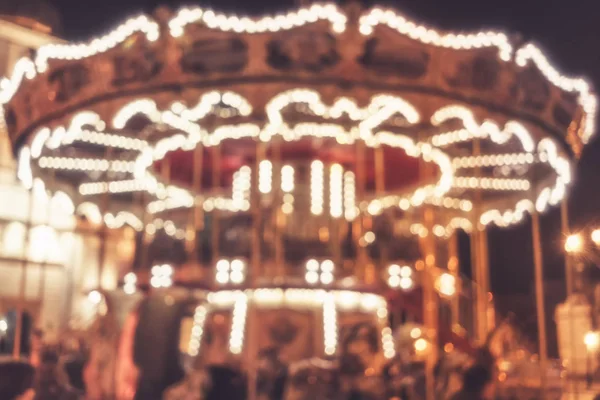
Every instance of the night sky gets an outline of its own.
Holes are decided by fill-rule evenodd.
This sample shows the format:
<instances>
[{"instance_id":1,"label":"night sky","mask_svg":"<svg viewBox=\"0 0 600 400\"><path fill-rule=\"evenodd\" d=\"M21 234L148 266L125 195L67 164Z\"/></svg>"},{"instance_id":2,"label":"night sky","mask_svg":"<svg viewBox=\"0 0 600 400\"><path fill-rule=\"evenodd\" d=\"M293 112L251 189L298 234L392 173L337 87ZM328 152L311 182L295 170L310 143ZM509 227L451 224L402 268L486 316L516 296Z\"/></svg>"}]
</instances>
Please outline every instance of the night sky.
<instances>
[{"instance_id":1,"label":"night sky","mask_svg":"<svg viewBox=\"0 0 600 400\"><path fill-rule=\"evenodd\" d=\"M392 6L417 21L441 29L465 31L476 31L486 29L502 30L510 34L520 35L523 40L534 40L565 75L586 75L600 89L600 2L592 0L414 0L395 1L387 0L377 4ZM195 4L189 1L149 0L55 0L50 2L57 7L62 16L62 29L61 36L68 40L85 40L104 33L131 16L142 12L151 13L158 5L165 5L175 9L182 5ZM530 223L524 223L511 229L492 229L490 236L491 279L493 291L500 294L526 293L531 290L533 282L533 268ZM569 202L572 226L578 227L600 225L600 179L595 177L600 168L600 141L594 140L586 149L580 162ZM542 232L546 279L564 279L564 259L561 254L562 244L559 209L546 213L542 219ZM294 7L294 0L207 0L198 4L219 10L244 14L277 13ZM362 2L370 6L374 2Z\"/></svg>"}]
</instances>

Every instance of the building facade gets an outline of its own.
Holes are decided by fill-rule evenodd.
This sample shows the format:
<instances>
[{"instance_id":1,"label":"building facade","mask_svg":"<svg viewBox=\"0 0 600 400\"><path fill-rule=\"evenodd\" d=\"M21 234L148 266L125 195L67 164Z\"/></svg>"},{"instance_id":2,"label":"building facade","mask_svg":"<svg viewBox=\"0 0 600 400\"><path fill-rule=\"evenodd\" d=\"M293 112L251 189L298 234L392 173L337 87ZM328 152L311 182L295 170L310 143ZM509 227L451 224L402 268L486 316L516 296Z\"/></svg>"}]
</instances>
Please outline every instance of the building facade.
<instances>
[{"instance_id":1,"label":"building facade","mask_svg":"<svg viewBox=\"0 0 600 400\"><path fill-rule=\"evenodd\" d=\"M66 328L85 321L88 314L87 292L98 285L98 254L100 239L93 227L93 221L82 224L71 200L72 193L67 189L50 194L41 180L34 180L28 188L18 178L18 165L11 150L5 127L0 125L0 340L0 353L15 353L15 346L20 348L16 352L27 353L29 333L34 329L40 329L50 338ZM40 46L60 41L48 33L49 28L24 18L7 17L0 19L0 76L9 76L18 60ZM106 268L107 288L115 285L114 275Z\"/></svg>"}]
</instances>

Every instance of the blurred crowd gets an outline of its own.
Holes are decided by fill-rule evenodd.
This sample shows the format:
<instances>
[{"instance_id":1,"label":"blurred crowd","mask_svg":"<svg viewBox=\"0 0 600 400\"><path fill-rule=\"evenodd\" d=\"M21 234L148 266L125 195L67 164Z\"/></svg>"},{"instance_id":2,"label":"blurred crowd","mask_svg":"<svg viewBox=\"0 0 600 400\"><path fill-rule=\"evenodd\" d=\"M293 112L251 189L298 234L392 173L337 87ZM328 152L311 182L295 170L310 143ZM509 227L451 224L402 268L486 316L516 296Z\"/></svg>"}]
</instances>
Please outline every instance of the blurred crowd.
<instances>
[{"instance_id":1,"label":"blurred crowd","mask_svg":"<svg viewBox=\"0 0 600 400\"><path fill-rule=\"evenodd\" d=\"M48 343L41 332L35 331L30 340L30 353L27 360L0 359L0 400L69 400L74 399L97 400L240 400L250 397L261 400L425 400L426 384L425 363L402 351L401 345L393 359L385 360L381 353L377 327L362 323L352 325L342 339L336 356L328 358L312 358L290 363L282 356L281 347L274 346L261 350L256 358L252 376L248 375L239 357L227 357L226 340L222 343L226 349L220 351L223 334L205 327L205 347L197 357L188 357L180 345L181 320L195 303L167 296L147 298L120 320L111 311L98 318L85 332L64 334L57 343ZM495 358L485 345L469 357L459 357L459 352L443 353L434 370L436 400L475 400L492 399L497 375ZM248 393L248 386L253 386L255 393ZM250 378L256 385L247 385Z\"/></svg>"}]
</instances>

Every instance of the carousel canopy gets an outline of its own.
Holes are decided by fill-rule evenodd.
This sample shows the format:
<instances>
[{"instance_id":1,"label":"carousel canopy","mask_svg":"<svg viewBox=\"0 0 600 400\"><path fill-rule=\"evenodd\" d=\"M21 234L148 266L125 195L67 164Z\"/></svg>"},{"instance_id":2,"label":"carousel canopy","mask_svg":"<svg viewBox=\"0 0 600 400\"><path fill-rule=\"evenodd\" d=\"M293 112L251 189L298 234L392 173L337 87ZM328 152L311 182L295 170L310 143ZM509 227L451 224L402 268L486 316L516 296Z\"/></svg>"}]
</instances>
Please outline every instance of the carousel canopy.
<instances>
[{"instance_id":1,"label":"carousel canopy","mask_svg":"<svg viewBox=\"0 0 600 400\"><path fill-rule=\"evenodd\" d=\"M200 205L205 211L246 212L250 207L249 185L256 184L264 195L279 185L284 193L306 186L309 206L315 215L323 208L333 217L351 220L359 213L377 215L389 208L405 212L426 205L442 209L444 218L436 227L438 237L456 228L469 229L473 223L507 225L520 221L526 212L560 203L570 182L574 162L595 131L596 99L585 79L563 77L534 43L514 43L501 32L456 33L443 32L415 23L394 10L316 5L280 15L255 18L226 15L199 7L185 8L173 13L162 9L154 15L132 18L108 34L84 43L44 46L32 57L19 60L11 77L2 80L0 95L6 125L15 151L19 156L19 177L28 185L37 177L72 186L74 202L96 215L105 195L111 196L110 206L100 212L111 228L128 224L139 230L144 229L143 215L151 215L150 224L182 238L189 213L176 213ZM309 189L324 180L337 183L323 201L323 189ZM410 230L417 235L422 228L416 223ZM360 190L355 189L357 179L363 182Z\"/></svg>"}]
</instances>

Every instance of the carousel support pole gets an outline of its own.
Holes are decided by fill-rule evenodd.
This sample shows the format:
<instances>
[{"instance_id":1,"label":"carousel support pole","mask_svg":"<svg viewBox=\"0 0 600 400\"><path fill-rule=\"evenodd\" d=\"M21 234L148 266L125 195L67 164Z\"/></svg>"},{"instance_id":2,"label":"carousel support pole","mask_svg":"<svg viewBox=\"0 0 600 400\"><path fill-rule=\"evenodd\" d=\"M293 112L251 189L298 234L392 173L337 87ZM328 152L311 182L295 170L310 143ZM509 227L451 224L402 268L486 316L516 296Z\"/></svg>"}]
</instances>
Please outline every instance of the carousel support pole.
<instances>
[{"instance_id":1,"label":"carousel support pole","mask_svg":"<svg viewBox=\"0 0 600 400\"><path fill-rule=\"evenodd\" d=\"M24 241L23 248L23 258L21 264L21 274L18 303L13 352L13 357L17 359L20 358L22 344L23 322L23 318L25 310L25 294L27 283L27 271L29 264L29 248L31 230L33 223L34 199L33 184L29 191L29 209Z\"/></svg>"},{"instance_id":2,"label":"carousel support pole","mask_svg":"<svg viewBox=\"0 0 600 400\"><path fill-rule=\"evenodd\" d=\"M215 208L212 212L212 230L211 234L212 252L212 260L214 266L218 261L220 253L220 236L219 211ZM221 187L221 151L220 146L214 146L211 148L212 152L212 184L213 190Z\"/></svg>"},{"instance_id":3,"label":"carousel support pole","mask_svg":"<svg viewBox=\"0 0 600 400\"><path fill-rule=\"evenodd\" d=\"M100 247L98 257L98 272L97 283L98 289L102 289L102 279L103 277L106 259L108 233L108 229L104 221L99 231ZM110 204L110 192L108 188L102 197L101 211L103 218L104 218L109 210ZM109 168L104 175L105 180L107 180L110 172L110 167L112 164L112 147L109 147L105 154L105 159L109 160Z\"/></svg>"},{"instance_id":4,"label":"carousel support pole","mask_svg":"<svg viewBox=\"0 0 600 400\"><path fill-rule=\"evenodd\" d=\"M275 271L277 276L282 277L285 275L285 263L284 250L282 238L282 231L285 221L285 215L282 210L283 198L282 179L283 181L282 172L281 143L279 139L277 139L273 144L273 176L274 180L273 189L273 201L275 213L273 223L274 244L275 258Z\"/></svg>"},{"instance_id":5,"label":"carousel support pole","mask_svg":"<svg viewBox=\"0 0 600 400\"><path fill-rule=\"evenodd\" d=\"M566 286L567 300L573 293L573 261L572 257L569 252L565 252L565 274ZM568 197L565 196L564 200L561 204L561 223L562 237L565 238L570 234L569 218L568 203Z\"/></svg>"},{"instance_id":6,"label":"carousel support pole","mask_svg":"<svg viewBox=\"0 0 600 400\"><path fill-rule=\"evenodd\" d=\"M185 238L188 242L188 256L191 262L201 262L201 256L199 253L199 248L201 252L201 247L198 246L198 231L203 229L204 218L203 209L203 205L197 203L196 198L194 198L194 206L192 209L192 221L188 230L189 236ZM194 197L201 192L202 186L203 162L204 148L201 142L196 147L194 151L192 186Z\"/></svg>"},{"instance_id":7,"label":"carousel support pole","mask_svg":"<svg viewBox=\"0 0 600 400\"><path fill-rule=\"evenodd\" d=\"M481 225L477 219L472 222L473 228L471 235L471 268L475 284L474 290L471 291L475 298L474 309L475 336L480 343L485 342L488 332L487 320L488 318L488 301L489 283L487 278L488 274L488 265L487 234L484 226ZM481 211L482 195L481 191L477 190L475 194L474 203L474 215L480 215ZM481 144L479 139L473 140L473 155L477 156L481 155ZM473 174L478 178L482 175L479 167L476 167Z\"/></svg>"},{"instance_id":8,"label":"carousel support pole","mask_svg":"<svg viewBox=\"0 0 600 400\"><path fill-rule=\"evenodd\" d=\"M573 260L572 256L569 252L565 251L565 269L566 291L566 301L569 308L569 319L573 322L573 305L569 304L569 300L573 294ZM570 230L568 206L568 196L565 196L561 205L561 229L563 238L567 238L570 234ZM575 400L579 398L576 381L569 378L567 379L571 380L571 389L575 396ZM571 346L571 358L570 362L572 362L576 351L575 341L571 340L570 342ZM569 334L570 338L575 338L575 326L571 323L569 326Z\"/></svg>"},{"instance_id":9,"label":"carousel support pole","mask_svg":"<svg viewBox=\"0 0 600 400\"><path fill-rule=\"evenodd\" d=\"M484 226L478 235L479 257L477 265L477 281L479 289L478 296L479 313L481 336L482 340L484 340L493 327L491 327L488 320L490 284L489 279L489 263L488 240L488 234Z\"/></svg>"},{"instance_id":10,"label":"carousel support pole","mask_svg":"<svg viewBox=\"0 0 600 400\"><path fill-rule=\"evenodd\" d=\"M375 189L377 196L383 196L385 192L385 156L383 147L379 147L375 148L374 152L375 162ZM386 245L379 246L380 252L380 258L381 266L383 269L387 265L389 256L387 251L388 249Z\"/></svg>"},{"instance_id":11,"label":"carousel support pole","mask_svg":"<svg viewBox=\"0 0 600 400\"><path fill-rule=\"evenodd\" d=\"M141 234L140 253L140 269L144 270L143 269L147 267L149 255L148 252L148 246L147 244L151 243L151 236L146 228L149 223L148 218L148 213L146 203L146 196L145 191L141 191L139 196L140 206L141 206L142 220L143 230Z\"/></svg>"},{"instance_id":12,"label":"carousel support pole","mask_svg":"<svg viewBox=\"0 0 600 400\"><path fill-rule=\"evenodd\" d=\"M472 325L472 336L477 342L481 342L485 340L481 327L480 307L481 289L477 280L478 276L478 264L481 257L480 255L479 236L480 232L476 222L470 235L471 270L473 282L471 282L471 288L470 292L472 300L472 306L471 308L473 316L471 320Z\"/></svg>"},{"instance_id":13,"label":"carousel support pole","mask_svg":"<svg viewBox=\"0 0 600 400\"><path fill-rule=\"evenodd\" d=\"M435 366L437 362L439 349L439 298L436 292L434 282L436 271L436 239L433 233L433 229L435 222L435 214L432 207L425 207L423 214L423 223L427 231L427 235L420 240L421 251L423 255L422 289L423 293L423 319L427 334L431 339L430 351L427 357L426 364L426 400L435 400L436 396L435 389ZM419 169L421 180L426 180L430 179L434 176L431 166L420 160Z\"/></svg>"},{"instance_id":14,"label":"carousel support pole","mask_svg":"<svg viewBox=\"0 0 600 400\"><path fill-rule=\"evenodd\" d=\"M354 223L354 229L353 234L357 251L357 261L358 265L355 268L355 272L358 276L359 279L366 279L366 270L367 256L366 247L361 246L361 240L364 235L365 222L363 213L359 210L359 214ZM363 141L358 141L356 144L356 196L358 200L364 199L366 188L366 149Z\"/></svg>"},{"instance_id":15,"label":"carousel support pole","mask_svg":"<svg viewBox=\"0 0 600 400\"><path fill-rule=\"evenodd\" d=\"M263 234L261 194L259 190L259 177L260 163L265 159L266 151L266 145L262 142L258 142L256 145L256 153L255 166L252 171L251 182L254 182L251 186L251 201L250 208L252 216L252 228L253 232L252 239L252 249L251 256L252 274L253 283L256 284L256 278L264 275L264 269L262 263L262 257L261 253Z\"/></svg>"},{"instance_id":16,"label":"carousel support pole","mask_svg":"<svg viewBox=\"0 0 600 400\"><path fill-rule=\"evenodd\" d=\"M540 357L541 385L541 397L545 398L547 386L547 368L548 364L547 345L546 323L545 312L545 304L543 268L543 260L541 239L540 230L539 213L535 210L532 214L532 226L533 246L535 273L536 303L538 332L539 353Z\"/></svg>"},{"instance_id":17,"label":"carousel support pole","mask_svg":"<svg viewBox=\"0 0 600 400\"><path fill-rule=\"evenodd\" d=\"M331 207L328 213L328 225L327 225L329 241L329 249L332 260L336 266L342 266L342 256L340 238L340 232L341 226L340 217L334 217L331 212ZM331 204L332 194L333 173L334 166L341 166L337 163L330 164L325 164L325 175L330 177L325 180L326 184L325 196L329 199L329 204ZM342 183L343 181L343 172L342 174Z\"/></svg>"},{"instance_id":18,"label":"carousel support pole","mask_svg":"<svg viewBox=\"0 0 600 400\"><path fill-rule=\"evenodd\" d=\"M458 235L456 231L454 231L448 240L448 271L455 277L456 287L456 294L452 298L451 302L452 318L452 327L456 326L460 324L459 306L460 296L462 292L462 284L459 271L459 259L458 255L459 251L458 246Z\"/></svg>"},{"instance_id":19,"label":"carousel support pole","mask_svg":"<svg viewBox=\"0 0 600 400\"><path fill-rule=\"evenodd\" d=\"M41 304L43 303L45 294L46 278L46 271L48 260L48 256L46 254L39 267L40 271L38 293L38 298ZM47 209L48 214L46 219L48 226L52 226L51 225L50 217L52 212L52 202L50 198ZM55 184L55 170L51 169L50 172L48 182L49 180L49 185L52 189Z\"/></svg>"},{"instance_id":20,"label":"carousel support pole","mask_svg":"<svg viewBox=\"0 0 600 400\"><path fill-rule=\"evenodd\" d=\"M262 220L262 211L261 196L258 183L260 163L265 159L266 151L266 145L262 142L256 143L256 154L255 165L252 171L252 178L250 206L253 224L252 229L253 234L252 239L251 266L250 276L253 285L257 286L257 278L262 275L262 259L261 252L263 227ZM251 362L247 365L248 371L248 400L255 400L257 395L256 391L257 377L256 363ZM254 325L250 320L249 337L247 340L249 358L257 354L257 337L252 333ZM254 314L254 309L251 303L248 312Z\"/></svg>"},{"instance_id":21,"label":"carousel support pole","mask_svg":"<svg viewBox=\"0 0 600 400\"><path fill-rule=\"evenodd\" d=\"M427 332L431 339L430 353L428 354L426 362L426 400L435 400L436 396L435 391L435 381L434 370L438 357L439 334L438 329L439 315L438 317L439 301L434 285L434 275L436 267L436 249L435 238L433 234L433 228L435 219L434 210L428 207L424 212L424 224L428 231L427 236L422 239L422 248L424 256L424 269L422 277L424 324Z\"/></svg>"}]
</instances>

